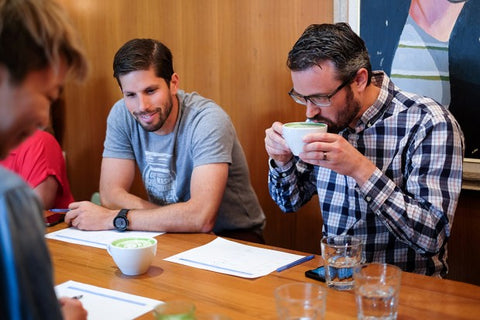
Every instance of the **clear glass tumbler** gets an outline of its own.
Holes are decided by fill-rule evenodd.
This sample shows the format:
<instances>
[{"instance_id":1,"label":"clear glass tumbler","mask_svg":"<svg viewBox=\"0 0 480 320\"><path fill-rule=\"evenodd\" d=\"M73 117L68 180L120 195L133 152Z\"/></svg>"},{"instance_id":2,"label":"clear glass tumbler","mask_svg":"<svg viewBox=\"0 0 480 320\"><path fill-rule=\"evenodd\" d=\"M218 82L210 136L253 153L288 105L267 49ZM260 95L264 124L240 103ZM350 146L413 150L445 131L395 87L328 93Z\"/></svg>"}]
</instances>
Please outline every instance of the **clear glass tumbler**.
<instances>
[{"instance_id":1,"label":"clear glass tumbler","mask_svg":"<svg viewBox=\"0 0 480 320\"><path fill-rule=\"evenodd\" d=\"M355 296L357 307L357 318L361 320L367 319L372 320L393 320L397 319L398 299L401 282L401 269L393 265L377 263L370 263L356 269L354 274L355 284Z\"/></svg>"},{"instance_id":2,"label":"clear glass tumbler","mask_svg":"<svg viewBox=\"0 0 480 320\"><path fill-rule=\"evenodd\" d=\"M362 248L363 248L361 240L352 236L344 235L339 236L331 236L322 238L321 243L322 256L325 264L325 276L328 287L334 288L340 290L349 290L353 289L354 281L353 276L354 268L359 266L362 262Z\"/></svg>"},{"instance_id":3,"label":"clear glass tumbler","mask_svg":"<svg viewBox=\"0 0 480 320\"><path fill-rule=\"evenodd\" d=\"M327 290L323 287L319 285L311 283L291 283L282 285L275 289L275 298L277 309L278 319L283 320L303 319L307 320L323 320L325 314Z\"/></svg>"}]
</instances>

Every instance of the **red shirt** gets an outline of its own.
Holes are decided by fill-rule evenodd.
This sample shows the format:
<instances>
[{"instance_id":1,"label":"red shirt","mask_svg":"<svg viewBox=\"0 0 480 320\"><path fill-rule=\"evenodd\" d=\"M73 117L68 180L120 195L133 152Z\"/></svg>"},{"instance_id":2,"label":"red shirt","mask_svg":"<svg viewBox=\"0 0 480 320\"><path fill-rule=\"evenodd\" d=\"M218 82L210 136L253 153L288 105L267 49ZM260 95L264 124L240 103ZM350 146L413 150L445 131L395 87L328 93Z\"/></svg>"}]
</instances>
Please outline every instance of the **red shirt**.
<instances>
[{"instance_id":1,"label":"red shirt","mask_svg":"<svg viewBox=\"0 0 480 320\"><path fill-rule=\"evenodd\" d=\"M55 201L54 208L67 208L69 204L74 201L67 178L65 162L61 148L54 136L47 132L38 129L33 135L28 138L15 149L11 151L8 157L0 162L4 167L18 174L33 188L37 186L49 176L53 176L57 181L59 185Z\"/></svg>"}]
</instances>

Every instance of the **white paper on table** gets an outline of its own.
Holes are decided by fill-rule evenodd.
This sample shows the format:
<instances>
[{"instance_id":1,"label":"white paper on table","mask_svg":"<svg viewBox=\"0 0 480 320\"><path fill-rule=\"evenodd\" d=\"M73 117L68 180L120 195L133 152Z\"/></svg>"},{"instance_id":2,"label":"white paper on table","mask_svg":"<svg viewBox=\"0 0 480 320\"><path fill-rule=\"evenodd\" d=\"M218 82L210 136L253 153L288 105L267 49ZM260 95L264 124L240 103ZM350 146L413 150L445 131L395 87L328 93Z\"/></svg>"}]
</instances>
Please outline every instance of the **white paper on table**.
<instances>
[{"instance_id":1,"label":"white paper on table","mask_svg":"<svg viewBox=\"0 0 480 320\"><path fill-rule=\"evenodd\" d=\"M127 231L121 232L115 230L93 231L85 231L70 227L68 228L49 233L45 235L46 238L69 242L89 246L106 249L107 245L114 240L127 237L148 237L152 238L164 233L162 232Z\"/></svg>"},{"instance_id":2,"label":"white paper on table","mask_svg":"<svg viewBox=\"0 0 480 320\"><path fill-rule=\"evenodd\" d=\"M216 239L205 245L194 248L164 259L164 260L202 269L213 271L246 278L254 278L263 276L268 274L280 267L304 257L304 256L295 254L287 253L275 250L260 248L242 244L217 237Z\"/></svg>"},{"instance_id":3,"label":"white paper on table","mask_svg":"<svg viewBox=\"0 0 480 320\"><path fill-rule=\"evenodd\" d=\"M57 297L70 297L81 296L80 300L83 306L88 311L88 320L121 319L133 319L153 310L154 307L163 302L156 300L147 298L118 291L107 289L70 280L56 286L55 289Z\"/></svg>"}]
</instances>

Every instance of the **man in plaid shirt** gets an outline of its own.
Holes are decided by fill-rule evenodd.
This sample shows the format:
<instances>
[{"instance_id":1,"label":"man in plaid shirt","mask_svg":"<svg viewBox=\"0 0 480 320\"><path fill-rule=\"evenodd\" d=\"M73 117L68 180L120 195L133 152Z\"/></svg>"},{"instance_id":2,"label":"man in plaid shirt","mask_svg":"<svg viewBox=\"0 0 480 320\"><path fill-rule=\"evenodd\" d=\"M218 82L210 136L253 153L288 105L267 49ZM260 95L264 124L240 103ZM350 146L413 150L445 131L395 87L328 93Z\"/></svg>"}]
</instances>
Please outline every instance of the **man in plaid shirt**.
<instances>
[{"instance_id":1,"label":"man in plaid shirt","mask_svg":"<svg viewBox=\"0 0 480 320\"><path fill-rule=\"evenodd\" d=\"M432 99L401 91L383 72L372 72L367 50L363 41L344 23L309 26L289 53L288 62L294 87L289 93L295 102L305 105L308 121L328 123L329 133L310 134L304 137L305 146L299 157L294 157L282 136L282 123L276 121L266 132L265 145L269 158L269 190L274 201L286 212L294 212L311 199L314 194L318 194L324 223L323 236L348 234L360 238L364 244L365 262L382 262L397 265L405 271L435 276L445 276L447 272L447 245L461 188L464 145L461 128L448 110Z\"/></svg>"}]
</instances>

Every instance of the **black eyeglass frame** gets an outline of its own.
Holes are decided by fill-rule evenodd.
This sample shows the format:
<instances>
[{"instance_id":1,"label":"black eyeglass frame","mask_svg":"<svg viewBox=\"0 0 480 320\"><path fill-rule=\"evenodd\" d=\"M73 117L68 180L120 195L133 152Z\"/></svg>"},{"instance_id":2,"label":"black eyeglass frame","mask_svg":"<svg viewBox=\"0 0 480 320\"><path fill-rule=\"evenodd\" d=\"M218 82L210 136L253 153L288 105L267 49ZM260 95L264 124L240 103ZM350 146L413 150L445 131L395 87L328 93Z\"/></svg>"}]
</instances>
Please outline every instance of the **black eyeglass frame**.
<instances>
[{"instance_id":1,"label":"black eyeglass frame","mask_svg":"<svg viewBox=\"0 0 480 320\"><path fill-rule=\"evenodd\" d=\"M295 92L293 88L288 92L289 96L297 103L304 105L307 105L308 101L309 101L314 105L318 107L327 107L331 105L331 98L336 94L348 84L351 83L352 79L348 79L345 81L336 88L332 93L328 94L316 94L307 96L303 96ZM323 104L315 103L313 99L318 98L322 98L322 99L326 98L328 100L328 104Z\"/></svg>"}]
</instances>

